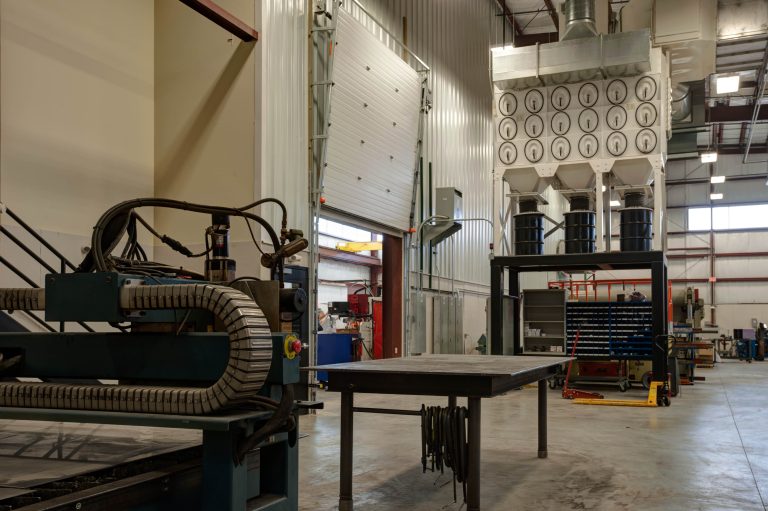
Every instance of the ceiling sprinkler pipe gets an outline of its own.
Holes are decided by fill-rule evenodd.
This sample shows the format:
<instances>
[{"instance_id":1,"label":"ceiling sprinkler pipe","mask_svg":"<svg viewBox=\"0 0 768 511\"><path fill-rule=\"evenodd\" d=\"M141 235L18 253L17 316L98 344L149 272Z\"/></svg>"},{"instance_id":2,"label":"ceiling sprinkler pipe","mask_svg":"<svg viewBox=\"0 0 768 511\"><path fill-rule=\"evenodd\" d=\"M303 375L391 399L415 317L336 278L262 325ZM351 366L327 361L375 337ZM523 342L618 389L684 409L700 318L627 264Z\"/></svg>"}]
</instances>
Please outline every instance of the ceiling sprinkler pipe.
<instances>
[{"instance_id":1,"label":"ceiling sprinkler pipe","mask_svg":"<svg viewBox=\"0 0 768 511\"><path fill-rule=\"evenodd\" d=\"M560 40L565 40L589 37L593 37L597 35L595 23L595 4L594 0L566 0L563 6L563 13L565 17L565 32Z\"/></svg>"}]
</instances>

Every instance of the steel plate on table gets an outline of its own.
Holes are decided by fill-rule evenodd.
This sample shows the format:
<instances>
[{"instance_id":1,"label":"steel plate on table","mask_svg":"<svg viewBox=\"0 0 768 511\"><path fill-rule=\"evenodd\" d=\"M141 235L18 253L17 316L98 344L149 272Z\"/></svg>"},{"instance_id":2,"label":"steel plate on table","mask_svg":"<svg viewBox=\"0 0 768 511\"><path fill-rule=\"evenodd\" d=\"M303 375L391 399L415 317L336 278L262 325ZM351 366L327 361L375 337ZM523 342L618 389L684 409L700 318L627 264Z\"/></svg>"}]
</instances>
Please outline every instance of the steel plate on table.
<instances>
[{"instance_id":1,"label":"steel plate on table","mask_svg":"<svg viewBox=\"0 0 768 511\"><path fill-rule=\"evenodd\" d=\"M481 376L512 376L533 370L565 364L571 359L567 357L531 356L456 355L420 355L401 358L384 359L326 365L307 368L311 370L320 370L332 372L367 372L436 375Z\"/></svg>"},{"instance_id":2,"label":"steel plate on table","mask_svg":"<svg viewBox=\"0 0 768 511\"><path fill-rule=\"evenodd\" d=\"M0 487L0 501L20 496L31 493L31 491L25 489L13 488L6 488Z\"/></svg>"}]
</instances>

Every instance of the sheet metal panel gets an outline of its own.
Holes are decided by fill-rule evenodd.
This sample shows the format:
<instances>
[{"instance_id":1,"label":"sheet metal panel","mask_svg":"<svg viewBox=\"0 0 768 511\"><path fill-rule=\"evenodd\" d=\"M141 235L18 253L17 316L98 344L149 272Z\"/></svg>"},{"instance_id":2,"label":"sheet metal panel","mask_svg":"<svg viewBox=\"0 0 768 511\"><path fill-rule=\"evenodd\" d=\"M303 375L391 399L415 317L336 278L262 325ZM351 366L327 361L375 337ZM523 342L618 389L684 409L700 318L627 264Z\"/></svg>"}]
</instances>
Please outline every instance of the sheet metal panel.
<instances>
[{"instance_id":1,"label":"sheet metal panel","mask_svg":"<svg viewBox=\"0 0 768 511\"><path fill-rule=\"evenodd\" d=\"M353 215L403 230L409 229L414 165L417 144L421 88L418 74L345 10L341 9L338 14L329 137L324 192L327 206Z\"/></svg>"},{"instance_id":2,"label":"sheet metal panel","mask_svg":"<svg viewBox=\"0 0 768 511\"><path fill-rule=\"evenodd\" d=\"M429 188L427 177L428 161L433 165L433 188L452 186L463 192L464 218L491 218L493 153L492 91L489 70L489 47L500 44L505 20L497 15L494 1L481 0L362 0L365 7L395 35L404 35L402 18L406 18L405 38L409 47L431 67L430 86L432 93L432 110L426 117L424 151L424 184L423 203L424 217L428 216ZM465 223L460 232L454 235L457 288L465 281L487 286L489 278L488 245L492 239L491 229L485 222ZM355 17L376 33L380 40L399 52L397 45L353 4L350 9ZM450 265L450 246L444 243L435 260L435 266L446 270ZM511 29L507 24L506 35L511 39Z\"/></svg>"},{"instance_id":3,"label":"sheet metal panel","mask_svg":"<svg viewBox=\"0 0 768 511\"><path fill-rule=\"evenodd\" d=\"M308 124L307 107L308 101L307 50L307 18L305 0L263 0L261 4L262 24L260 28L260 40L257 46L261 50L262 68L260 72L261 86L261 193L256 195L277 197L286 203L290 225L308 232L309 211L308 206ZM264 206L260 211L274 225L280 225L280 211L272 206Z\"/></svg>"}]
</instances>

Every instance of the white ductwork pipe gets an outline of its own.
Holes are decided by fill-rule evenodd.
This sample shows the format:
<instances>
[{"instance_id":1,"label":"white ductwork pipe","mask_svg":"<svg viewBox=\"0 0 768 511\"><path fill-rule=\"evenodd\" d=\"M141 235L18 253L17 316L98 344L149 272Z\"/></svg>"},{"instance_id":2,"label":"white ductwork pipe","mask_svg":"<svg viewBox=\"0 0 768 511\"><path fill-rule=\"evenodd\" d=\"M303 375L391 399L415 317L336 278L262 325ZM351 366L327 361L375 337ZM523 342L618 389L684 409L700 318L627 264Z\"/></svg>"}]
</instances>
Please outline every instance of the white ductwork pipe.
<instances>
[{"instance_id":1,"label":"white ductwork pipe","mask_svg":"<svg viewBox=\"0 0 768 511\"><path fill-rule=\"evenodd\" d=\"M595 0L566 0L563 6L563 13L565 17L565 31L560 39L561 41L580 38L593 37L597 35L595 19Z\"/></svg>"},{"instance_id":2,"label":"white ductwork pipe","mask_svg":"<svg viewBox=\"0 0 768 511\"><path fill-rule=\"evenodd\" d=\"M692 96L690 86L679 84L671 89L671 121L676 123L685 121L690 116L692 108Z\"/></svg>"}]
</instances>

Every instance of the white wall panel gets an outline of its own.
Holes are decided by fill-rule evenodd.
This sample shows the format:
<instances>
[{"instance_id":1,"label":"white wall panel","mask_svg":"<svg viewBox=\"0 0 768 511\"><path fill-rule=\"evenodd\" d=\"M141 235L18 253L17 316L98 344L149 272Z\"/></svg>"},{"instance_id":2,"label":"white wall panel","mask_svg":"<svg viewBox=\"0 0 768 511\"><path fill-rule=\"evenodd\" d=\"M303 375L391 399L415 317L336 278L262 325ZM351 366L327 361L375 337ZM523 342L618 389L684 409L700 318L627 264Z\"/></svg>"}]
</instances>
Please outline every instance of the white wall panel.
<instances>
[{"instance_id":1,"label":"white wall panel","mask_svg":"<svg viewBox=\"0 0 768 511\"><path fill-rule=\"evenodd\" d=\"M746 257L732 258L716 258L715 265L715 275L719 278L733 278L756 277L754 276L764 277L768 276L768 263L765 257ZM756 283L753 285L762 287L763 291L768 291L768 285L765 283Z\"/></svg>"},{"instance_id":2,"label":"white wall panel","mask_svg":"<svg viewBox=\"0 0 768 511\"><path fill-rule=\"evenodd\" d=\"M492 90L489 75L489 47L500 42L504 20L497 16L494 2L487 0L361 0L362 4L391 32L407 42L408 46L431 67L430 87L432 91L433 108L427 117L424 150L424 217L428 216L428 163L433 163L433 188L454 186L463 193L464 218L477 217L491 219L493 149ZM491 229L485 222L466 223L456 236L456 278L461 281L489 285L488 246L492 239ZM400 51L399 47L358 8L352 4L351 12L392 48ZM444 248L438 256L437 265L443 268L449 267L450 249ZM403 18L406 18L407 31L403 32Z\"/></svg>"},{"instance_id":3,"label":"white wall panel","mask_svg":"<svg viewBox=\"0 0 768 511\"><path fill-rule=\"evenodd\" d=\"M716 288L716 300L718 306L725 304L746 304L761 303L765 304L768 300L766 297L766 287L765 283L740 282L720 283ZM764 322L768 315L768 306L766 306L760 315ZM718 313L717 322L729 320Z\"/></svg>"},{"instance_id":4,"label":"white wall panel","mask_svg":"<svg viewBox=\"0 0 768 511\"><path fill-rule=\"evenodd\" d=\"M717 318L721 334L732 335L734 329L752 328L751 318L757 318L764 322L768 311L768 304L763 297L762 301L752 303L724 304L718 305L717 310Z\"/></svg>"},{"instance_id":5,"label":"white wall panel","mask_svg":"<svg viewBox=\"0 0 768 511\"><path fill-rule=\"evenodd\" d=\"M326 206L365 219L404 231L408 230L413 190L413 176L418 138L421 84L418 74L363 25L342 8L338 14L331 100L331 112L325 178L323 183Z\"/></svg>"},{"instance_id":6,"label":"white wall panel","mask_svg":"<svg viewBox=\"0 0 768 511\"><path fill-rule=\"evenodd\" d=\"M768 237L765 233L743 232L731 231L733 232L715 232L715 242L716 252L720 253L727 252L756 252L754 251L768 252Z\"/></svg>"},{"instance_id":7,"label":"white wall panel","mask_svg":"<svg viewBox=\"0 0 768 511\"><path fill-rule=\"evenodd\" d=\"M260 72L262 84L261 118L263 127L261 131L261 178L262 196L274 196L284 201L288 209L289 223L293 227L308 231L308 197L307 82L307 13L306 0L261 0L262 28L258 45L261 51L262 68ZM261 213L275 225L279 225L279 211L265 205Z\"/></svg>"}]
</instances>

